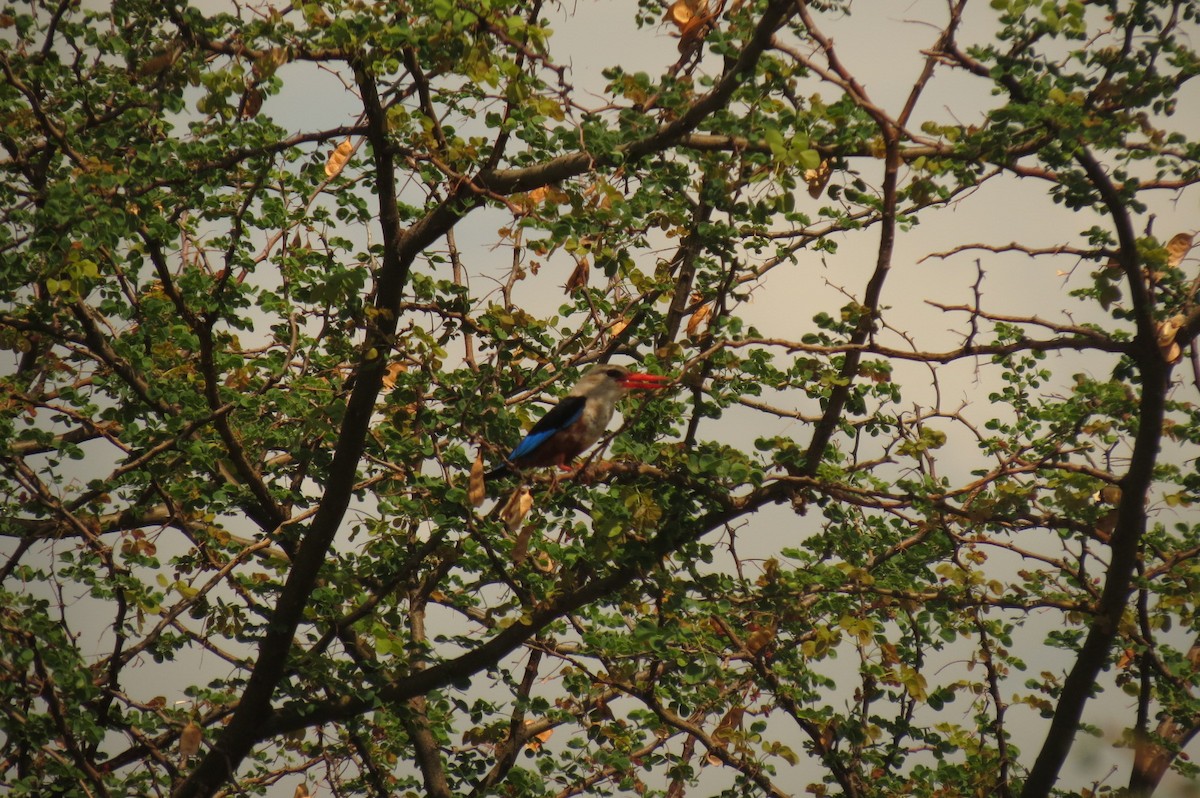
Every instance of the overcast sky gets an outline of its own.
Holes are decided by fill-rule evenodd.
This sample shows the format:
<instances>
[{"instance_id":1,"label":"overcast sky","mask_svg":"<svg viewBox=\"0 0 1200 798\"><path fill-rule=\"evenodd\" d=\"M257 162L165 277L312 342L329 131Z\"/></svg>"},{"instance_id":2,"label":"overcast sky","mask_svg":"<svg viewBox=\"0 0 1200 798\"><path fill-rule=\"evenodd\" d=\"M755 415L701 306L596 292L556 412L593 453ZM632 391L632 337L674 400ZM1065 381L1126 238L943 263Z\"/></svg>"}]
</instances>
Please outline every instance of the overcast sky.
<instances>
[{"instance_id":1,"label":"overcast sky","mask_svg":"<svg viewBox=\"0 0 1200 798\"><path fill-rule=\"evenodd\" d=\"M985 307L992 312L1041 315L1063 321L1063 311L1079 311L1066 292L1085 283L1088 265L1071 275L1072 261L1036 261L1019 254L968 253L945 260L925 257L969 241L997 244L1018 240L1033 247L1080 242L1079 232L1094 223L1049 201L1044 183L1010 178L990 183L958 205L923 214L921 224L900 236L885 300L887 321L916 335L921 349L946 349L961 341L954 327L959 322L926 304L928 298L951 304L970 301L977 257L986 269ZM858 2L855 15L828 25L841 57L879 105L897 112L922 65L920 51L935 39L946 11L943 0ZM612 65L657 75L678 58L676 42L665 25L638 30L633 24L634 3L581 1L545 12L555 33L550 46L556 62L570 64L570 82L579 90L595 92L599 106L604 82L600 69ZM859 296L875 259L876 231L842 236L837 257L802 252L798 264L770 273L770 290L756 290L742 314L769 336L799 339L818 310L833 312L846 301L834 289L840 286ZM310 131L353 122L359 105L333 76L298 63L283 69L284 93L269 99L262 110L293 131ZM917 120L974 122L993 101L988 84L942 68L919 106ZM475 214L455 230L477 292L486 290L487 276L502 281L511 265L509 252L494 250L499 211ZM1120 773L1107 783L1124 785L1131 753L1080 739L1064 774L1063 786L1079 787L1117 767ZM952 410L965 401L979 401L995 383L993 372L964 363L942 369L942 406ZM1200 208L1194 193L1156 197L1156 231L1161 239L1200 228ZM779 530L796 531L796 518L772 507L739 534L744 555L773 553L780 546ZM194 682L195 661L146 669L145 695L179 695L183 685ZM547 270L519 286L519 300L546 308L558 307L567 273ZM1129 718L1132 699L1111 688L1089 705L1087 719L1114 735L1118 730L1105 717ZM982 0L970 6L959 39L965 43L988 36L996 14ZM925 367L897 366L909 401L932 402ZM1200 129L1200 99L1194 86L1181 97L1174 127L1192 132ZM1025 653L1033 677L1043 668L1059 672L1071 665L1061 652L1034 647ZM1023 722L1019 743L1028 766L1045 729L1030 713L1014 713ZM787 432L804 441L808 435L797 422L756 420L752 434ZM945 468L967 471L979 465L977 451L946 451ZM702 429L705 436L745 444L747 431L713 423ZM882 162L867 161L853 165L870 184L878 185ZM1062 372L1103 369L1109 365L1101 361L1066 365ZM1185 784L1166 784L1161 795L1188 795ZM1031 620L1030 627L1050 627L1053 617ZM295 782L280 785L276 795L290 795ZM965 701L947 706L951 714L967 710ZM648 251L641 256L650 264L660 254ZM995 567L1015 567L998 556ZM802 785L780 783L800 794ZM1019 674L1010 689L1026 678ZM811 202L802 191L799 202ZM217 0L202 5L225 6Z\"/></svg>"}]
</instances>

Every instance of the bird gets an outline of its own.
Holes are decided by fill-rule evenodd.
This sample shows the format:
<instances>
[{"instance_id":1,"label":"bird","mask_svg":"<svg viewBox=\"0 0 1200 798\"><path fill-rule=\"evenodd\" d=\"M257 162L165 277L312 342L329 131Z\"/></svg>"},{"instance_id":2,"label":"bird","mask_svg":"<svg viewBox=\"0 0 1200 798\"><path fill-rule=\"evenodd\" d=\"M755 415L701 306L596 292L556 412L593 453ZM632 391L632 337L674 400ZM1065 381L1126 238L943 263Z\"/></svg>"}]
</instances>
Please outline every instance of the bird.
<instances>
[{"instance_id":1,"label":"bird","mask_svg":"<svg viewBox=\"0 0 1200 798\"><path fill-rule=\"evenodd\" d=\"M510 470L548 466L566 468L568 463L591 446L602 437L613 415L616 402L630 389L654 390L665 387L671 380L667 377L637 372L620 365L600 364L589 368L573 389L536 423L508 456L505 463L486 474L485 479L495 478Z\"/></svg>"}]
</instances>

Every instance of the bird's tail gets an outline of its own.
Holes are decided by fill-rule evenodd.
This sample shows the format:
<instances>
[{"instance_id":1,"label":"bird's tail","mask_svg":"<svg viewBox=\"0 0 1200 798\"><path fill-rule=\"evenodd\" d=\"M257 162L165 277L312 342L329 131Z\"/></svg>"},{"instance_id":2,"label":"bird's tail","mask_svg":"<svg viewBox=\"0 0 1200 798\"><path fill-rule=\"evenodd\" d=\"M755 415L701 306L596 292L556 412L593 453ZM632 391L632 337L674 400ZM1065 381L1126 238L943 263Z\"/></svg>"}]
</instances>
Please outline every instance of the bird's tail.
<instances>
[{"instance_id":1,"label":"bird's tail","mask_svg":"<svg viewBox=\"0 0 1200 798\"><path fill-rule=\"evenodd\" d=\"M506 463L505 463L485 473L484 476L485 482L501 477L511 472L510 466Z\"/></svg>"}]
</instances>

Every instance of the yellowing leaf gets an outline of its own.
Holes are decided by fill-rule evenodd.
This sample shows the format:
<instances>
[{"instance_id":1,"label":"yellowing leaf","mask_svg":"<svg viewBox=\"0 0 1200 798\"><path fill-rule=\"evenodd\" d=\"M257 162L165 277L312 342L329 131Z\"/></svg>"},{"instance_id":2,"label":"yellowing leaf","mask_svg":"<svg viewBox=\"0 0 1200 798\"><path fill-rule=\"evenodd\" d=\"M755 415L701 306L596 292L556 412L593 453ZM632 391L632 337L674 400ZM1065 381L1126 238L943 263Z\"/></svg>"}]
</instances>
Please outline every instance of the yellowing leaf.
<instances>
[{"instance_id":1,"label":"yellowing leaf","mask_svg":"<svg viewBox=\"0 0 1200 798\"><path fill-rule=\"evenodd\" d=\"M1168 257L1168 266L1172 268L1178 267L1184 258L1192 248L1194 238L1192 234L1180 233L1172 237L1166 246Z\"/></svg>"},{"instance_id":2,"label":"yellowing leaf","mask_svg":"<svg viewBox=\"0 0 1200 798\"><path fill-rule=\"evenodd\" d=\"M908 666L902 664L900 667L900 675L899 680L909 695L917 701L922 702L928 700L927 682L924 676L918 671Z\"/></svg>"},{"instance_id":3,"label":"yellowing leaf","mask_svg":"<svg viewBox=\"0 0 1200 798\"><path fill-rule=\"evenodd\" d=\"M1192 503L1192 497L1185 491L1164 495L1164 500L1168 507L1190 507Z\"/></svg>"},{"instance_id":4,"label":"yellowing leaf","mask_svg":"<svg viewBox=\"0 0 1200 798\"><path fill-rule=\"evenodd\" d=\"M339 175L344 168L352 153L353 147L351 141L348 137L336 147L334 151L330 153L324 168L326 176L331 179Z\"/></svg>"},{"instance_id":5,"label":"yellowing leaf","mask_svg":"<svg viewBox=\"0 0 1200 798\"><path fill-rule=\"evenodd\" d=\"M822 164L819 152L810 148L795 150L795 137L793 137L792 152L797 164L807 172L812 171L819 171Z\"/></svg>"},{"instance_id":6,"label":"yellowing leaf","mask_svg":"<svg viewBox=\"0 0 1200 798\"><path fill-rule=\"evenodd\" d=\"M479 727L473 727L464 731L462 735L462 743L472 745L485 745L494 742L489 734L489 732Z\"/></svg>"},{"instance_id":7,"label":"yellowing leaf","mask_svg":"<svg viewBox=\"0 0 1200 798\"><path fill-rule=\"evenodd\" d=\"M303 3L302 7L307 23L313 27L324 28L329 27L333 22L332 18L318 3L312 2Z\"/></svg>"},{"instance_id":8,"label":"yellowing leaf","mask_svg":"<svg viewBox=\"0 0 1200 798\"><path fill-rule=\"evenodd\" d=\"M252 71L255 77L260 80L267 78L275 74L279 67L287 63L289 59L288 50L282 47L275 47L263 51L253 60Z\"/></svg>"}]
</instances>

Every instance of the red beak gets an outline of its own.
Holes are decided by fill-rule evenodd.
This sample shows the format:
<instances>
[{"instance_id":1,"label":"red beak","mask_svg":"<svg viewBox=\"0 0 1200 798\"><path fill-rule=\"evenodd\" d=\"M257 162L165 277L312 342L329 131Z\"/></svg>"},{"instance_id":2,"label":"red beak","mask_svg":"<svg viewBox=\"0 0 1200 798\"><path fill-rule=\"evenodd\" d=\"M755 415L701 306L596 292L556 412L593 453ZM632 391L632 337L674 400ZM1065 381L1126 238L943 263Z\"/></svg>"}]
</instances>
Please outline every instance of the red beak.
<instances>
[{"instance_id":1,"label":"red beak","mask_svg":"<svg viewBox=\"0 0 1200 798\"><path fill-rule=\"evenodd\" d=\"M664 376L634 372L630 372L622 382L622 386L627 389L644 390L652 390L664 388L671 382L671 378Z\"/></svg>"}]
</instances>

